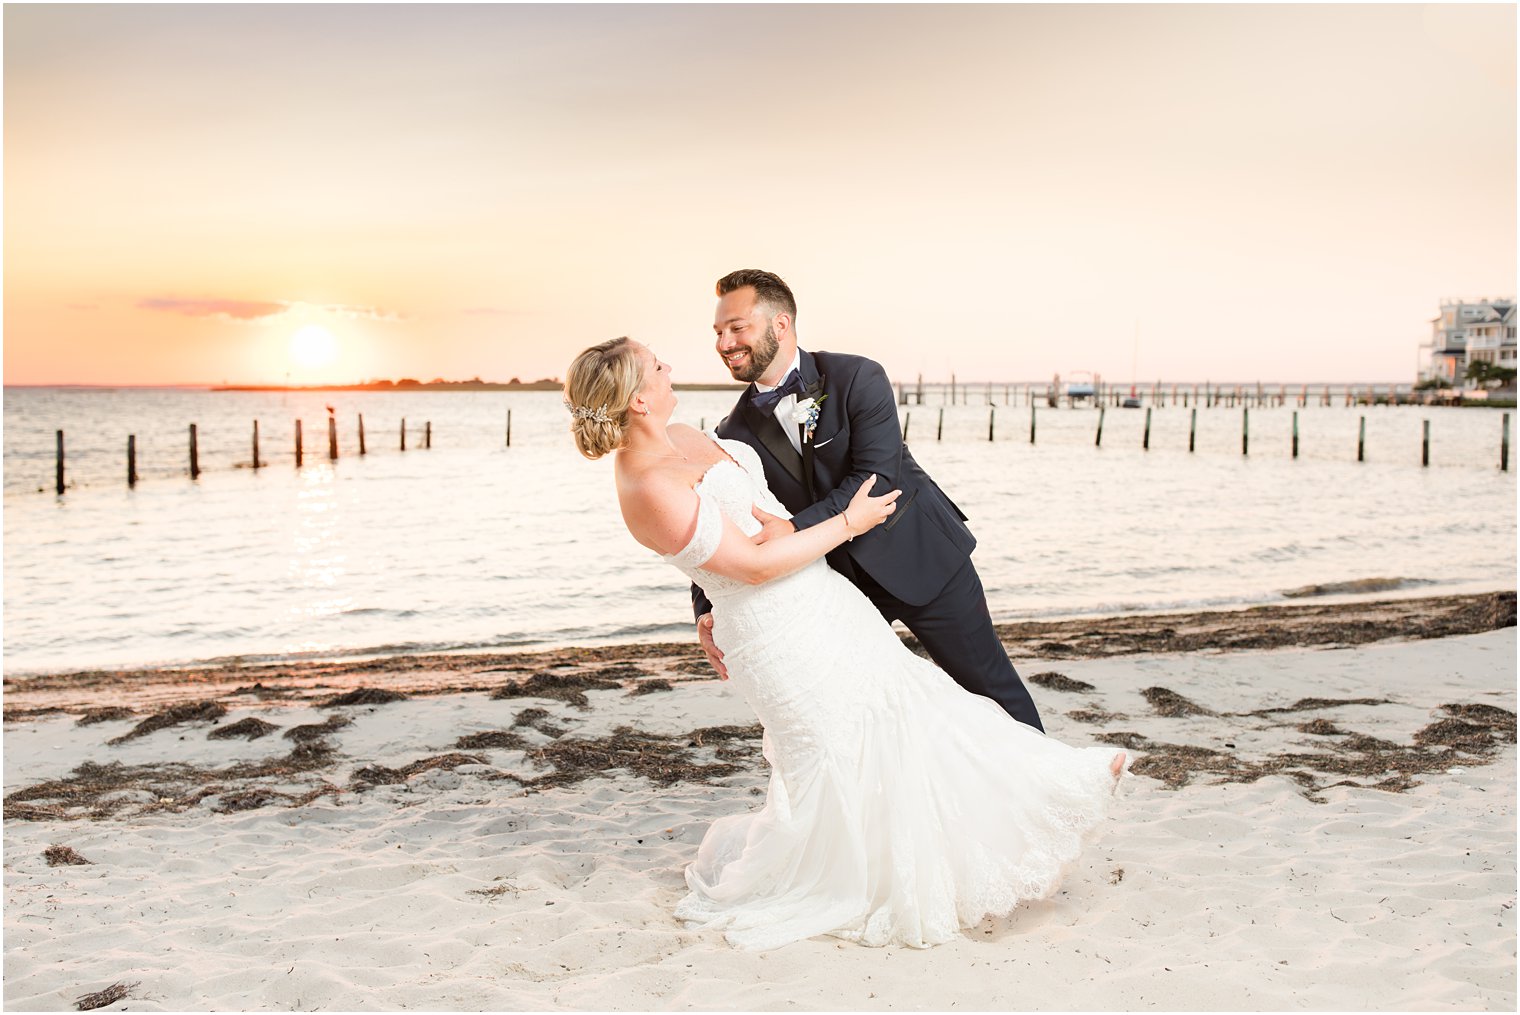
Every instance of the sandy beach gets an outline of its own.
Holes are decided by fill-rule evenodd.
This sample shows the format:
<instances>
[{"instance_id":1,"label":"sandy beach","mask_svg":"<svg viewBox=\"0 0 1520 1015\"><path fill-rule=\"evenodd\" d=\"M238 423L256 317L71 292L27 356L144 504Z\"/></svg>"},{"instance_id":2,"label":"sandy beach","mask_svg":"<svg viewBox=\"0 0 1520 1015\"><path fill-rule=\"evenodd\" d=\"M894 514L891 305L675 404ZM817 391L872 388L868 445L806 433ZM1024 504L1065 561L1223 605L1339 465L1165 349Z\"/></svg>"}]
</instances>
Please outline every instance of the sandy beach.
<instances>
[{"instance_id":1,"label":"sandy beach","mask_svg":"<svg viewBox=\"0 0 1520 1015\"><path fill-rule=\"evenodd\" d=\"M1515 595L1510 594L1005 625L1000 630L1053 735L1072 744L1122 744L1139 759L1111 824L1057 894L930 950L868 949L822 937L760 954L732 950L717 933L686 930L671 917L685 866L712 819L758 805L766 781L753 717L688 644L634 645L507 655L463 655L7 678L5 698L5 1008L71 1010L79 997L118 986L112 1009L939 1009L1515 1009Z\"/></svg>"}]
</instances>

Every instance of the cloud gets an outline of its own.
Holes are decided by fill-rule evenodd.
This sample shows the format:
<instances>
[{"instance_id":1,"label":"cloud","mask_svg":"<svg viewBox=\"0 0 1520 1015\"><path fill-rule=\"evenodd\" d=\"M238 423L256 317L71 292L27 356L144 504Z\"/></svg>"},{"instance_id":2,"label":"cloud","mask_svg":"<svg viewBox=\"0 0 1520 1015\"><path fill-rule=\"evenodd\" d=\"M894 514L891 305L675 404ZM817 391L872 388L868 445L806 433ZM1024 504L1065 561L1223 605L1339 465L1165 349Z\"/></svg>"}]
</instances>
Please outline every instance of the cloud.
<instances>
[{"instance_id":1,"label":"cloud","mask_svg":"<svg viewBox=\"0 0 1520 1015\"><path fill-rule=\"evenodd\" d=\"M217 317L240 321L251 321L276 316L287 311L289 304L277 302L224 299L186 299L149 297L138 302L137 306L142 309L170 312L193 317Z\"/></svg>"},{"instance_id":2,"label":"cloud","mask_svg":"<svg viewBox=\"0 0 1520 1015\"><path fill-rule=\"evenodd\" d=\"M324 315L349 319L399 322L406 318L399 312L375 307L334 304L317 305L296 301L263 301L220 298L192 299L149 297L138 301L138 308L202 318L217 318L240 322L266 322L285 316L305 318Z\"/></svg>"},{"instance_id":3,"label":"cloud","mask_svg":"<svg viewBox=\"0 0 1520 1015\"><path fill-rule=\"evenodd\" d=\"M400 312L373 307L352 306L339 304L330 304L310 308L326 313L350 319L358 319L397 322L407 319ZM308 308L306 304L290 304L291 310Z\"/></svg>"},{"instance_id":4,"label":"cloud","mask_svg":"<svg viewBox=\"0 0 1520 1015\"><path fill-rule=\"evenodd\" d=\"M523 311L494 307L476 307L474 308L467 308L462 311L463 314L469 316L516 316Z\"/></svg>"}]
</instances>

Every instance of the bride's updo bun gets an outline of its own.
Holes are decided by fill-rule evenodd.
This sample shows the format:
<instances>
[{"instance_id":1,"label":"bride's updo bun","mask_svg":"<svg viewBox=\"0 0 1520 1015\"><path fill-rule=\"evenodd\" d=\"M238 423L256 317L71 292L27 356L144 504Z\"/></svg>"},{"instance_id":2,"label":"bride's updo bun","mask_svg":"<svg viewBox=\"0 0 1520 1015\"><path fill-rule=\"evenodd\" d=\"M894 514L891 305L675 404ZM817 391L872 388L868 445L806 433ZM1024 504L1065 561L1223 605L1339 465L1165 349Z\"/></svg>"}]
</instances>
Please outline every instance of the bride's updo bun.
<instances>
[{"instance_id":1,"label":"bride's updo bun","mask_svg":"<svg viewBox=\"0 0 1520 1015\"><path fill-rule=\"evenodd\" d=\"M630 403L643 385L643 367L628 337L620 337L589 348L576 357L569 368L565 388L565 398L572 414L571 431L578 449L588 459L594 460L623 447Z\"/></svg>"}]
</instances>

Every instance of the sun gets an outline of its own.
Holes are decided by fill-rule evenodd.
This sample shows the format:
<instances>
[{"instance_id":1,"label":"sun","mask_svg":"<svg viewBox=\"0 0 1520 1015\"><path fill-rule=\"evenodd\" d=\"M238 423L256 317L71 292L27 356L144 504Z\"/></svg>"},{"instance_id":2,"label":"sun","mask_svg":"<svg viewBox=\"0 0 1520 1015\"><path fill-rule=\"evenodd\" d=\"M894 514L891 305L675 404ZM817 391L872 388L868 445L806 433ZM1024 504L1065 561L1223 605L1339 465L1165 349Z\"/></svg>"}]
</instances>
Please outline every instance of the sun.
<instances>
[{"instance_id":1,"label":"sun","mask_svg":"<svg viewBox=\"0 0 1520 1015\"><path fill-rule=\"evenodd\" d=\"M339 351L337 339L331 331L321 325L309 324L302 327L292 334L290 341L290 356L293 363L298 367L309 370L324 367L335 361Z\"/></svg>"}]
</instances>

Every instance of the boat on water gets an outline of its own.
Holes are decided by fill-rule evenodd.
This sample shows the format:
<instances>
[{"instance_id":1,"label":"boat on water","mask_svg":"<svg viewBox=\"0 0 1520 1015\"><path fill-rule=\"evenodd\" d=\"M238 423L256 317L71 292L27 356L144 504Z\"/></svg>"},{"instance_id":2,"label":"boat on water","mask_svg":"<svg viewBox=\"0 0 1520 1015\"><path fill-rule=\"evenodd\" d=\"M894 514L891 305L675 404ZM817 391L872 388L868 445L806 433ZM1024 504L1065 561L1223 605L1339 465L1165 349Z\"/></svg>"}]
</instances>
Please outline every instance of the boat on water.
<instances>
[{"instance_id":1,"label":"boat on water","mask_svg":"<svg viewBox=\"0 0 1520 1015\"><path fill-rule=\"evenodd\" d=\"M1076 371L1070 376L1074 379L1069 380L1065 386L1064 393L1065 397L1073 404L1077 401L1096 397L1096 384L1095 375L1086 371Z\"/></svg>"}]
</instances>

